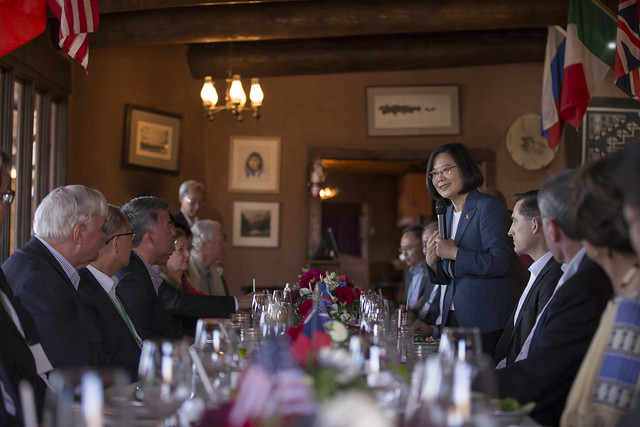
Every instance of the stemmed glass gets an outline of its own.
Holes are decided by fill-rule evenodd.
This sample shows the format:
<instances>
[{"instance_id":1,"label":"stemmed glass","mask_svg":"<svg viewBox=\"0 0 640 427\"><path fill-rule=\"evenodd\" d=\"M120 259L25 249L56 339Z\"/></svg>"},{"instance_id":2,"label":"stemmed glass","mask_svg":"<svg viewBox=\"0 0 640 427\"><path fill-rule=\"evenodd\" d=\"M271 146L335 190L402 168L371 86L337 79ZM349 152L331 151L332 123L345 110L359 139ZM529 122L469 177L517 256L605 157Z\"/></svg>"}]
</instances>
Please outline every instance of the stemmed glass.
<instances>
[{"instance_id":1,"label":"stemmed glass","mask_svg":"<svg viewBox=\"0 0 640 427\"><path fill-rule=\"evenodd\" d=\"M143 396L143 402L150 412L162 418L167 418L174 415L190 394L192 365L186 345L183 341L175 341L165 340L159 341L145 340L141 354L139 366L140 390Z\"/></svg>"},{"instance_id":2,"label":"stemmed glass","mask_svg":"<svg viewBox=\"0 0 640 427\"><path fill-rule=\"evenodd\" d=\"M473 362L482 352L480 333L478 328L450 327L445 327L441 335L439 348L439 352L442 356L451 360L463 360L469 362Z\"/></svg>"},{"instance_id":3,"label":"stemmed glass","mask_svg":"<svg viewBox=\"0 0 640 427\"><path fill-rule=\"evenodd\" d=\"M43 423L44 427L83 426L92 427L105 425L130 424L132 414L128 402L130 398L130 391L125 388L130 381L129 377L122 369L114 368L63 368L54 370L49 377L49 383L51 387L47 389L44 408Z\"/></svg>"},{"instance_id":4,"label":"stemmed glass","mask_svg":"<svg viewBox=\"0 0 640 427\"><path fill-rule=\"evenodd\" d=\"M236 336L230 332L223 322L217 319L199 319L196 326L194 345L189 351L194 362L194 373L191 392L192 399L195 395L206 396L208 404L219 404L230 400L232 387L231 372L233 363L238 361L233 359L237 352Z\"/></svg>"},{"instance_id":5,"label":"stemmed glass","mask_svg":"<svg viewBox=\"0 0 640 427\"><path fill-rule=\"evenodd\" d=\"M263 312L267 307L269 298L269 295L265 293L255 293L253 296L251 311L253 322L254 328L259 326L260 319Z\"/></svg>"}]
</instances>

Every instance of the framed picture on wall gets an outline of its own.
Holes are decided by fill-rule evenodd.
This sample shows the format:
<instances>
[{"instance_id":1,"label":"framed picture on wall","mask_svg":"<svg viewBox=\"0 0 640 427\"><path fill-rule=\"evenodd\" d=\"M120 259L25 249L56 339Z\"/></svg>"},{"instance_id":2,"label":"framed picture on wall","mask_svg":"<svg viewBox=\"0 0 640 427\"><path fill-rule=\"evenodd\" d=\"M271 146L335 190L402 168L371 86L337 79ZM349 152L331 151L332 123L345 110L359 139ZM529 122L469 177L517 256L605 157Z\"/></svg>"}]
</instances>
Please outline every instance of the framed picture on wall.
<instances>
[{"instance_id":1,"label":"framed picture on wall","mask_svg":"<svg viewBox=\"0 0 640 427\"><path fill-rule=\"evenodd\" d=\"M153 109L130 104L126 104L125 113L124 141L123 152L123 166L148 168L178 173L179 168L179 157L180 139L182 115Z\"/></svg>"},{"instance_id":2,"label":"framed picture on wall","mask_svg":"<svg viewBox=\"0 0 640 427\"><path fill-rule=\"evenodd\" d=\"M262 192L279 193L280 164L280 153L281 139L277 137L231 136L230 145L229 191L238 192Z\"/></svg>"},{"instance_id":3,"label":"framed picture on wall","mask_svg":"<svg viewBox=\"0 0 640 427\"><path fill-rule=\"evenodd\" d=\"M591 160L597 159L624 148L629 144L640 140L640 104L636 101L629 98L605 98L599 97L592 100L587 110L579 130L581 153L580 158L582 164Z\"/></svg>"},{"instance_id":4,"label":"framed picture on wall","mask_svg":"<svg viewBox=\"0 0 640 427\"><path fill-rule=\"evenodd\" d=\"M460 133L460 125L458 97L458 86L396 86L392 87L370 87L366 89L368 129L368 136L405 136L428 135L451 135Z\"/></svg>"},{"instance_id":5,"label":"framed picture on wall","mask_svg":"<svg viewBox=\"0 0 640 427\"><path fill-rule=\"evenodd\" d=\"M232 240L233 246L272 248L277 248L279 245L279 202L259 202L237 201L233 203Z\"/></svg>"}]
</instances>

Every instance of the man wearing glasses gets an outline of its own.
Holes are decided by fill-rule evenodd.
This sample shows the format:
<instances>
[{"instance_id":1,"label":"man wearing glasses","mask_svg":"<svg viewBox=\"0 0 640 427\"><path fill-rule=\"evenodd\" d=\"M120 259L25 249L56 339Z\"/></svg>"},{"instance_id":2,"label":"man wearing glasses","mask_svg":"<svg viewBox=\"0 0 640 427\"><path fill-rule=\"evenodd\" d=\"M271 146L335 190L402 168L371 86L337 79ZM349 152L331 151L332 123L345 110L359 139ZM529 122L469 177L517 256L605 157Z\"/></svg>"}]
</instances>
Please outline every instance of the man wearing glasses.
<instances>
[{"instance_id":1,"label":"man wearing glasses","mask_svg":"<svg viewBox=\"0 0 640 427\"><path fill-rule=\"evenodd\" d=\"M193 180L187 180L180 185L179 192L180 209L174 216L174 221L181 224L190 229L198 220L198 212L205 204L205 191L203 183Z\"/></svg>"},{"instance_id":2,"label":"man wearing glasses","mask_svg":"<svg viewBox=\"0 0 640 427\"><path fill-rule=\"evenodd\" d=\"M126 311L125 306L116 294L118 280L114 276L117 270L128 265L132 248L133 231L130 227L128 220L118 207L110 205L105 226L106 239L99 252L98 258L86 267L78 271L81 279L78 289L79 294L88 312L92 317L102 336L105 351L110 355L116 365L121 366L126 369L132 381L137 378L137 374L142 341Z\"/></svg>"},{"instance_id":3,"label":"man wearing glasses","mask_svg":"<svg viewBox=\"0 0 640 427\"><path fill-rule=\"evenodd\" d=\"M422 246L422 234L423 228L416 225L403 228L399 250L402 258L408 267L405 276L405 289L403 301L407 309L416 311L420 308L419 304L425 293L430 293L433 287L429 282L426 272L426 264Z\"/></svg>"}]
</instances>

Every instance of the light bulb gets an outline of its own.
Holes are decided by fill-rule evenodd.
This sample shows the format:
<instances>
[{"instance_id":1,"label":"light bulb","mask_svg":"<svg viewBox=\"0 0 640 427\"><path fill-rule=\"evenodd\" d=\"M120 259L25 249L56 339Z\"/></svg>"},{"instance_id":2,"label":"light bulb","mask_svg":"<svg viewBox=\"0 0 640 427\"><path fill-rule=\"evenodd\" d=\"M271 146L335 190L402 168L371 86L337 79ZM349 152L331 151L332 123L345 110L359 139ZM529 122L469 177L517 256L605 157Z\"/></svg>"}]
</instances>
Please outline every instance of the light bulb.
<instances>
[{"instance_id":1,"label":"light bulb","mask_svg":"<svg viewBox=\"0 0 640 427\"><path fill-rule=\"evenodd\" d=\"M232 104L238 104L241 108L246 102L246 95L242 87L239 74L235 74L230 88L229 94Z\"/></svg>"},{"instance_id":2,"label":"light bulb","mask_svg":"<svg viewBox=\"0 0 640 427\"><path fill-rule=\"evenodd\" d=\"M203 105L208 106L215 106L218 101L218 95L215 89L213 81L211 76L206 76L203 86L201 90L201 96L203 103Z\"/></svg>"},{"instance_id":3,"label":"light bulb","mask_svg":"<svg viewBox=\"0 0 640 427\"><path fill-rule=\"evenodd\" d=\"M251 80L250 99L253 107L257 107L261 106L264 98L264 95L259 82L259 78L252 78Z\"/></svg>"}]
</instances>

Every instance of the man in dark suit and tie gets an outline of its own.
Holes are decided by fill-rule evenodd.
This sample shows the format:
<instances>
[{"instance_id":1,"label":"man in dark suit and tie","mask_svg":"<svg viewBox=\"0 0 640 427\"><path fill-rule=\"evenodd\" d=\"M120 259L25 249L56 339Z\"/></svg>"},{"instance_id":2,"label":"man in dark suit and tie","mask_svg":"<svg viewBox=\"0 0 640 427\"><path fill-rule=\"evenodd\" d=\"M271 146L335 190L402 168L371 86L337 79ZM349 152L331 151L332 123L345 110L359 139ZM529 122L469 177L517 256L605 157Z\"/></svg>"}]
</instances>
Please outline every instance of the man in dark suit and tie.
<instances>
[{"instance_id":1,"label":"man in dark suit and tie","mask_svg":"<svg viewBox=\"0 0 640 427\"><path fill-rule=\"evenodd\" d=\"M117 294L123 302L141 339L166 338L180 338L181 332L170 315L188 316L196 318L205 317L227 317L238 309L246 309L250 307L252 297L242 298L194 295L176 289L164 281L154 264L164 264L174 250L175 240L175 229L169 215L167 203L155 197L145 196L133 199L122 208L122 212L127 216L131 227L134 231L133 248L128 265L117 271L115 275L119 279Z\"/></svg>"},{"instance_id":2,"label":"man in dark suit and tie","mask_svg":"<svg viewBox=\"0 0 640 427\"><path fill-rule=\"evenodd\" d=\"M542 225L537 199L537 191L526 192L515 196L516 203L512 215L512 223L508 233L513 239L515 252L519 255L525 254L530 256L534 261L529 268L530 274L529 280L497 344L495 355L495 360L500 367L513 363L535 323L536 319L551 297L562 274L561 265L553 258L553 254L549 251L543 234Z\"/></svg>"},{"instance_id":3,"label":"man in dark suit and tie","mask_svg":"<svg viewBox=\"0 0 640 427\"><path fill-rule=\"evenodd\" d=\"M81 279L78 289L79 294L88 312L92 317L102 336L105 351L109 354L115 365L122 366L128 373L132 381L136 381L142 341L127 313L123 304L116 295L117 279L113 276L117 270L128 265L132 248L132 239L134 233L129 226L128 220L118 207L110 205L105 226L106 240L99 252L98 259L79 271Z\"/></svg>"},{"instance_id":4,"label":"man in dark suit and tie","mask_svg":"<svg viewBox=\"0 0 640 427\"><path fill-rule=\"evenodd\" d=\"M532 401L537 403L530 416L542 425L558 425L571 386L599 323L600 317L612 293L612 287L607 275L597 264L587 258L580 242L574 237L571 183L575 171L564 170L553 175L542 185L538 197L546 243L557 261L565 263L564 271L549 302L543 309L514 362L496 370L496 377L501 398L511 396L523 404Z\"/></svg>"},{"instance_id":5,"label":"man in dark suit and tie","mask_svg":"<svg viewBox=\"0 0 640 427\"><path fill-rule=\"evenodd\" d=\"M0 426L18 426L24 424L24 416L21 402L19 398L19 383L25 380L32 386L37 414L41 415L46 385L39 375L38 363L42 374L51 368L50 364L40 345L40 340L35 323L30 315L14 295L6 280L4 273L0 269L0 386L2 390L0 394L3 404L0 404ZM11 189L9 173L10 165L10 158L4 152L0 152L0 218L0 231L6 214L13 200L15 194Z\"/></svg>"},{"instance_id":6,"label":"man in dark suit and tie","mask_svg":"<svg viewBox=\"0 0 640 427\"><path fill-rule=\"evenodd\" d=\"M45 352L53 367L80 366L101 366L111 364L103 349L99 331L86 311L77 291L80 278L76 271L97 258L99 248L104 242L105 235L103 229L107 212L107 202L99 191L80 185L70 185L55 189L44 198L36 210L33 223L34 237L4 262L2 268L15 295L34 319Z\"/></svg>"},{"instance_id":7,"label":"man in dark suit and tie","mask_svg":"<svg viewBox=\"0 0 640 427\"><path fill-rule=\"evenodd\" d=\"M417 311L420 307L420 302L426 292L430 293L433 287L430 283L426 271L427 267L423 253L422 246L422 236L423 228L420 226L408 226L402 230L399 251L408 267L405 274L405 281L403 302L408 310Z\"/></svg>"},{"instance_id":8,"label":"man in dark suit and tie","mask_svg":"<svg viewBox=\"0 0 640 427\"><path fill-rule=\"evenodd\" d=\"M194 180L187 180L180 185L179 194L180 210L173 216L174 222L182 224L187 228L192 228L198 220L198 211L205 205L205 189L203 184Z\"/></svg>"}]
</instances>

